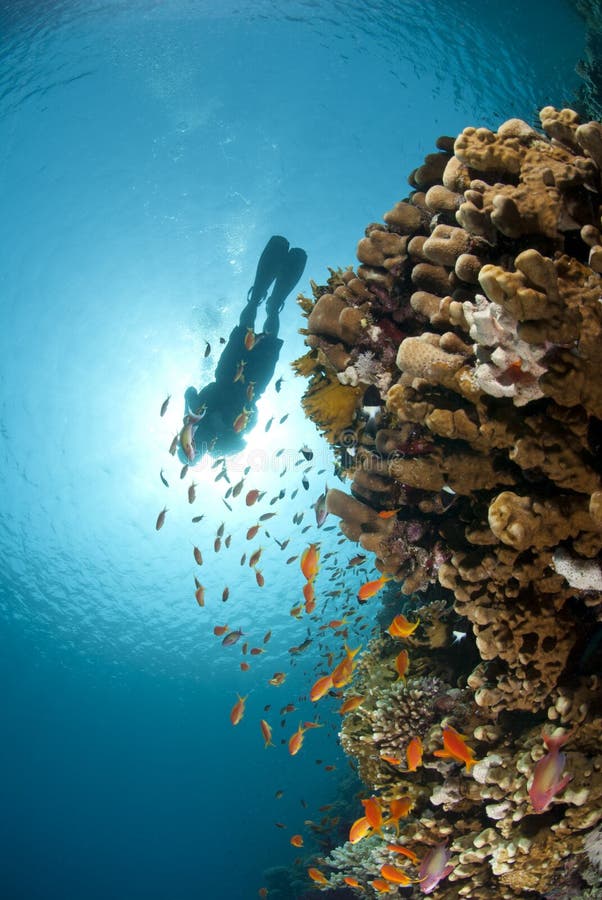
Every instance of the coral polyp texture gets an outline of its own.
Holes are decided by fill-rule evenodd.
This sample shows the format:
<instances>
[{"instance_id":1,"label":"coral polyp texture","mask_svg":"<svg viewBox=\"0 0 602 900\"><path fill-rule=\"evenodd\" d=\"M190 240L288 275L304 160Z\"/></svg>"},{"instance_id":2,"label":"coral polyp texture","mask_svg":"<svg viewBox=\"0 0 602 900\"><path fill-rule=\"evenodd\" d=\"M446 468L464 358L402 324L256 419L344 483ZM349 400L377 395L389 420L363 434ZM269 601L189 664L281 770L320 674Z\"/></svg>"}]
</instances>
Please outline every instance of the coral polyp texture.
<instances>
[{"instance_id":1,"label":"coral polyp texture","mask_svg":"<svg viewBox=\"0 0 602 900\"><path fill-rule=\"evenodd\" d=\"M337 849L325 862L331 887L346 884L365 895L419 896L428 889L437 898L587 897L599 890L600 871L586 862L598 842L602 817L602 592L602 124L580 121L574 110L546 107L540 112L541 131L515 118L496 129L468 127L455 139L446 136L409 177L411 192L366 229L357 246L358 268L332 270L325 286L312 283L313 298L301 298L308 352L293 365L310 382L304 398L305 411L335 449L339 477L350 480L350 492L330 489L326 508L340 518L343 534L372 554L377 569L389 578L380 615L383 632L358 663L353 690L368 699L344 718L341 740L383 812L382 832L366 826L366 837ZM401 612L422 621L407 641L389 636L385 619ZM401 842L417 855L412 862L386 847L399 830ZM410 812L396 821L389 804L406 797ZM401 858L410 884L394 880ZM413 768L407 760L420 745L423 761Z\"/></svg>"}]
</instances>

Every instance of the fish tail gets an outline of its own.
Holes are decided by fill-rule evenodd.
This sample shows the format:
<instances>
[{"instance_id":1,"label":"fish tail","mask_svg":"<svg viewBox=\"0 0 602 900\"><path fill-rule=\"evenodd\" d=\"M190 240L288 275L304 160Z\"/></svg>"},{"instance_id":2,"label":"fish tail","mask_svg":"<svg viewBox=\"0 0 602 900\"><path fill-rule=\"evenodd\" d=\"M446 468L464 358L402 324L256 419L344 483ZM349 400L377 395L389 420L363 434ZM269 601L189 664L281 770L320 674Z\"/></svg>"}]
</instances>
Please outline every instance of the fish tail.
<instances>
[{"instance_id":1,"label":"fish tail","mask_svg":"<svg viewBox=\"0 0 602 900\"><path fill-rule=\"evenodd\" d=\"M553 737L545 733L542 733L542 738L547 749L552 752L558 750L573 737L576 729L572 729L571 731L558 737Z\"/></svg>"}]
</instances>

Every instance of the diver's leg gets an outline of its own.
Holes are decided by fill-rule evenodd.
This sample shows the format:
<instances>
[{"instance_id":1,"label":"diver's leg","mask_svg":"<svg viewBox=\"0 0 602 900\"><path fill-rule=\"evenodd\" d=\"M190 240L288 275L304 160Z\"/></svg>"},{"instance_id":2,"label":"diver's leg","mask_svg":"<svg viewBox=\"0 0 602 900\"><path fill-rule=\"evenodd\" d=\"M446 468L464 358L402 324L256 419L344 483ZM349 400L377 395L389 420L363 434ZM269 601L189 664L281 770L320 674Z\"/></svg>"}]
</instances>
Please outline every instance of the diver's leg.
<instances>
[{"instance_id":1,"label":"diver's leg","mask_svg":"<svg viewBox=\"0 0 602 900\"><path fill-rule=\"evenodd\" d=\"M263 327L263 333L277 337L279 332L280 319L279 318L278 310L272 309L271 311L266 308L267 315Z\"/></svg>"},{"instance_id":2,"label":"diver's leg","mask_svg":"<svg viewBox=\"0 0 602 900\"><path fill-rule=\"evenodd\" d=\"M254 328L255 319L258 306L258 304L249 300L242 311L239 320L239 325L243 328Z\"/></svg>"},{"instance_id":3,"label":"diver's leg","mask_svg":"<svg viewBox=\"0 0 602 900\"><path fill-rule=\"evenodd\" d=\"M254 282L248 293L248 300L255 304L261 303L267 295L269 288L274 281L286 262L289 249L289 243L283 236L274 235L268 241L259 259Z\"/></svg>"},{"instance_id":4,"label":"diver's leg","mask_svg":"<svg viewBox=\"0 0 602 900\"><path fill-rule=\"evenodd\" d=\"M271 294L266 303L266 318L263 329L264 333L277 336L279 328L279 314L287 297L297 284L303 273L307 258L306 252L299 248L293 248L287 254L286 263L278 274Z\"/></svg>"},{"instance_id":5,"label":"diver's leg","mask_svg":"<svg viewBox=\"0 0 602 900\"><path fill-rule=\"evenodd\" d=\"M249 290L247 297L247 304L240 315L239 324L245 328L253 328L257 309L259 305L265 298L270 287L288 263L289 249L289 244L287 239L279 235L273 235L266 244L259 259L253 285ZM276 322L276 333L278 328L278 323Z\"/></svg>"}]
</instances>

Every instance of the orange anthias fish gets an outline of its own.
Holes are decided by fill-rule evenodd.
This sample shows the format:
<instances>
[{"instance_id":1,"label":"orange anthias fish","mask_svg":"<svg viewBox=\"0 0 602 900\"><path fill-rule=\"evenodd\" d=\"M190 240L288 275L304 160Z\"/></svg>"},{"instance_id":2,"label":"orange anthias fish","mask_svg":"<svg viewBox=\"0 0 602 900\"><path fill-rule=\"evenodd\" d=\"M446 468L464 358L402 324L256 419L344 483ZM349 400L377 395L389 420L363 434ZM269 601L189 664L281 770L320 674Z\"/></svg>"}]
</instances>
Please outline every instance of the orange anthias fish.
<instances>
[{"instance_id":1,"label":"orange anthias fish","mask_svg":"<svg viewBox=\"0 0 602 900\"><path fill-rule=\"evenodd\" d=\"M250 415L250 411L245 406L239 415L235 418L232 424L233 429L237 434L244 430L248 423Z\"/></svg>"},{"instance_id":2,"label":"orange anthias fish","mask_svg":"<svg viewBox=\"0 0 602 900\"><path fill-rule=\"evenodd\" d=\"M247 350L250 351L254 348L256 336L254 332L253 328L247 327L247 329L244 340L244 345Z\"/></svg>"},{"instance_id":3,"label":"orange anthias fish","mask_svg":"<svg viewBox=\"0 0 602 900\"><path fill-rule=\"evenodd\" d=\"M255 524L248 529L246 535L246 539L248 540L252 540L256 535L260 527L260 525L259 524Z\"/></svg>"},{"instance_id":4,"label":"orange anthias fish","mask_svg":"<svg viewBox=\"0 0 602 900\"><path fill-rule=\"evenodd\" d=\"M364 890L363 886L360 883L357 879L351 876L344 876L343 881L348 885L352 887L356 888L360 890Z\"/></svg>"},{"instance_id":5,"label":"orange anthias fish","mask_svg":"<svg viewBox=\"0 0 602 900\"><path fill-rule=\"evenodd\" d=\"M258 489L253 489L248 491L245 500L247 506L252 506L257 500L259 496L260 492Z\"/></svg>"},{"instance_id":6,"label":"orange anthias fish","mask_svg":"<svg viewBox=\"0 0 602 900\"><path fill-rule=\"evenodd\" d=\"M276 672L273 677L269 680L269 684L276 686L280 686L285 681L286 677L286 673L280 672Z\"/></svg>"},{"instance_id":7,"label":"orange anthias fish","mask_svg":"<svg viewBox=\"0 0 602 900\"><path fill-rule=\"evenodd\" d=\"M195 546L194 545L193 552L194 558L195 560L199 566L203 565L203 559L202 554L199 548Z\"/></svg>"},{"instance_id":8,"label":"orange anthias fish","mask_svg":"<svg viewBox=\"0 0 602 900\"><path fill-rule=\"evenodd\" d=\"M382 575L380 578L367 582L361 586L358 592L357 597L360 602L365 602L379 592L390 579L390 576Z\"/></svg>"},{"instance_id":9,"label":"orange anthias fish","mask_svg":"<svg viewBox=\"0 0 602 900\"><path fill-rule=\"evenodd\" d=\"M248 695L242 697L238 695L238 699L232 709L230 713L230 719L233 725L237 725L243 717L245 710L245 703Z\"/></svg>"},{"instance_id":10,"label":"orange anthias fish","mask_svg":"<svg viewBox=\"0 0 602 900\"><path fill-rule=\"evenodd\" d=\"M416 771L418 767L422 764L423 747L420 737L415 737L410 740L406 750L407 766L407 771L412 772Z\"/></svg>"},{"instance_id":11,"label":"orange anthias fish","mask_svg":"<svg viewBox=\"0 0 602 900\"><path fill-rule=\"evenodd\" d=\"M381 833L383 821L382 812L379 799L375 797L361 800L362 805L364 806L365 816L371 828L377 833Z\"/></svg>"},{"instance_id":12,"label":"orange anthias fish","mask_svg":"<svg viewBox=\"0 0 602 900\"><path fill-rule=\"evenodd\" d=\"M311 867L307 870L310 878L315 882L321 884L329 884L325 874L316 868Z\"/></svg>"},{"instance_id":13,"label":"orange anthias fish","mask_svg":"<svg viewBox=\"0 0 602 900\"><path fill-rule=\"evenodd\" d=\"M217 625L215 626L214 627L213 632L215 636L220 636L224 634L227 630L228 629L228 625L219 626Z\"/></svg>"},{"instance_id":14,"label":"orange anthias fish","mask_svg":"<svg viewBox=\"0 0 602 900\"><path fill-rule=\"evenodd\" d=\"M342 705L338 710L339 714L343 715L356 709L363 703L365 699L365 695L352 695L345 700Z\"/></svg>"},{"instance_id":15,"label":"orange anthias fish","mask_svg":"<svg viewBox=\"0 0 602 900\"><path fill-rule=\"evenodd\" d=\"M379 878L376 878L370 882L373 887L378 893L391 893L392 891L391 883Z\"/></svg>"},{"instance_id":16,"label":"orange anthias fish","mask_svg":"<svg viewBox=\"0 0 602 900\"><path fill-rule=\"evenodd\" d=\"M203 608L205 601L205 588L195 577L195 598L199 606Z\"/></svg>"},{"instance_id":17,"label":"orange anthias fish","mask_svg":"<svg viewBox=\"0 0 602 900\"><path fill-rule=\"evenodd\" d=\"M409 622L407 618L402 614L397 614L387 630L392 637L399 638L405 638L410 636L416 629L420 623L420 618L414 623Z\"/></svg>"},{"instance_id":18,"label":"orange anthias fish","mask_svg":"<svg viewBox=\"0 0 602 900\"><path fill-rule=\"evenodd\" d=\"M345 646L346 655L331 673L332 677L333 686L337 688L343 687L351 680L355 666L354 658L362 647L358 646L355 650L351 650L346 643Z\"/></svg>"},{"instance_id":19,"label":"orange anthias fish","mask_svg":"<svg viewBox=\"0 0 602 900\"><path fill-rule=\"evenodd\" d=\"M400 868L387 864L382 866L380 872L383 877L392 883L406 886L412 883L412 879L404 872Z\"/></svg>"},{"instance_id":20,"label":"orange anthias fish","mask_svg":"<svg viewBox=\"0 0 602 900\"><path fill-rule=\"evenodd\" d=\"M404 649L397 655L395 662L395 667L398 674L398 680L403 680L405 683L406 676L409 669L409 656L408 651Z\"/></svg>"},{"instance_id":21,"label":"orange anthias fish","mask_svg":"<svg viewBox=\"0 0 602 900\"><path fill-rule=\"evenodd\" d=\"M306 607L309 605L314 605L315 597L315 590L312 581L307 581L303 587L303 593L305 601ZM305 610L309 612L311 610Z\"/></svg>"},{"instance_id":22,"label":"orange anthias fish","mask_svg":"<svg viewBox=\"0 0 602 900\"><path fill-rule=\"evenodd\" d=\"M388 822L392 822L395 824L397 833L399 832L399 819L407 816L413 807L413 800L408 796L402 796L404 797L394 799L389 802L389 807L390 817ZM398 849L396 848L396 852L404 853L404 848ZM406 856L411 852L407 851Z\"/></svg>"},{"instance_id":23,"label":"orange anthias fish","mask_svg":"<svg viewBox=\"0 0 602 900\"><path fill-rule=\"evenodd\" d=\"M313 543L303 551L301 556L300 565L301 570L304 576L308 581L312 581L316 576L319 570L319 559L320 553L317 544Z\"/></svg>"},{"instance_id":24,"label":"orange anthias fish","mask_svg":"<svg viewBox=\"0 0 602 900\"><path fill-rule=\"evenodd\" d=\"M468 773L476 761L473 750L467 746L463 737L454 729L450 726L443 728L443 737L444 749L434 751L434 755L441 758L450 758L466 765L466 770Z\"/></svg>"},{"instance_id":25,"label":"orange anthias fish","mask_svg":"<svg viewBox=\"0 0 602 900\"><path fill-rule=\"evenodd\" d=\"M417 855L412 851L400 845L389 843L386 845L386 849L392 852L397 853L403 855L409 859L415 865L419 865L419 859Z\"/></svg>"},{"instance_id":26,"label":"orange anthias fish","mask_svg":"<svg viewBox=\"0 0 602 900\"><path fill-rule=\"evenodd\" d=\"M299 848L303 847L303 837L299 834L295 834L290 838L290 842L292 846Z\"/></svg>"},{"instance_id":27,"label":"orange anthias fish","mask_svg":"<svg viewBox=\"0 0 602 900\"><path fill-rule=\"evenodd\" d=\"M316 604L315 599L310 599L312 600L306 600L304 606L305 612L309 615L314 612Z\"/></svg>"},{"instance_id":28,"label":"orange anthias fish","mask_svg":"<svg viewBox=\"0 0 602 900\"><path fill-rule=\"evenodd\" d=\"M351 826L348 839L350 843L354 844L358 842L371 832L371 827L366 816L362 816L355 821Z\"/></svg>"},{"instance_id":29,"label":"orange anthias fish","mask_svg":"<svg viewBox=\"0 0 602 900\"><path fill-rule=\"evenodd\" d=\"M392 754L381 753L380 758L391 765L397 766L401 764L401 758L391 755Z\"/></svg>"},{"instance_id":30,"label":"orange anthias fish","mask_svg":"<svg viewBox=\"0 0 602 900\"><path fill-rule=\"evenodd\" d=\"M300 722L299 729L289 738L288 747L290 755L296 755L302 747L304 738L304 734L306 730Z\"/></svg>"},{"instance_id":31,"label":"orange anthias fish","mask_svg":"<svg viewBox=\"0 0 602 900\"><path fill-rule=\"evenodd\" d=\"M382 510L377 513L378 517L382 519L388 519L394 517L399 512L401 508L389 510Z\"/></svg>"},{"instance_id":32,"label":"orange anthias fish","mask_svg":"<svg viewBox=\"0 0 602 900\"><path fill-rule=\"evenodd\" d=\"M310 699L314 702L324 697L333 686L333 682L332 675L328 675L318 679L312 687L310 693Z\"/></svg>"},{"instance_id":33,"label":"orange anthias fish","mask_svg":"<svg viewBox=\"0 0 602 900\"><path fill-rule=\"evenodd\" d=\"M252 553L249 559L249 567L254 567L258 563L262 553L263 549L264 548L260 547Z\"/></svg>"},{"instance_id":34,"label":"orange anthias fish","mask_svg":"<svg viewBox=\"0 0 602 900\"><path fill-rule=\"evenodd\" d=\"M269 746L274 746L272 739L272 728L266 720L262 719L261 718L260 723L261 732L264 739L264 747L266 748Z\"/></svg>"}]
</instances>

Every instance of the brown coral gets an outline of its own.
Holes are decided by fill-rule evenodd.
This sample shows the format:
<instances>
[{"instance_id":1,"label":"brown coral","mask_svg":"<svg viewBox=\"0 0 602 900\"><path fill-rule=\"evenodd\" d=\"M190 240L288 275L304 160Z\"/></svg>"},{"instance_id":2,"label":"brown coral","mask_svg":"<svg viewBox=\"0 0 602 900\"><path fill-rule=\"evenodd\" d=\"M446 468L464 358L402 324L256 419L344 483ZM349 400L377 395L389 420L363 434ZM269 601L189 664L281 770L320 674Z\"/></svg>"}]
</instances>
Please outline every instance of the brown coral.
<instances>
[{"instance_id":1,"label":"brown coral","mask_svg":"<svg viewBox=\"0 0 602 900\"><path fill-rule=\"evenodd\" d=\"M409 791L417 803L406 834L430 846L450 835L457 866L437 892L443 898L516 897L524 889L543 893L598 820L602 789L601 760L593 735L600 726L599 684L580 661L600 651L590 637L602 610L599 580L602 551L602 277L602 124L580 123L574 111L547 108L541 111L542 132L515 118L497 129L467 128L454 141L446 137L408 179L416 190L385 214L385 225L370 224L358 246L359 270L332 273L327 286L314 288L314 301L304 300L311 359L299 366L310 371L313 420L326 427L353 495L330 491L327 508L342 518L342 532L375 555L378 569L394 576L403 593L425 591L423 629L410 645L411 671L407 689L393 680L392 652L384 639L357 669L371 699L343 722L344 746L359 759L362 777L385 796ZM428 755L438 746L439 726L420 694L429 664L439 680L432 688L440 719L454 711L442 709L455 698L463 710L454 723L480 749L474 779L459 775L453 764L431 759L416 778L389 769L379 753L402 754L410 731L421 735ZM541 724L545 719L576 727L566 759L574 781L555 800L552 830L534 816L527 789L537 761L542 758ZM346 410L321 409L317 383L332 386L341 381L358 393L340 395ZM365 385L376 387L382 403L377 418L368 424L361 405ZM455 656L451 633L459 634L466 651ZM397 514L384 520L377 511L394 509Z\"/></svg>"}]
</instances>

